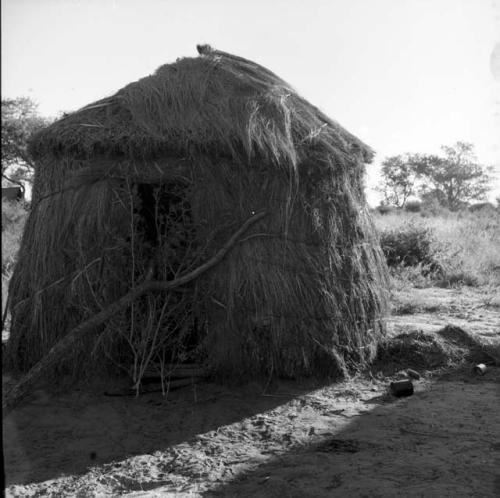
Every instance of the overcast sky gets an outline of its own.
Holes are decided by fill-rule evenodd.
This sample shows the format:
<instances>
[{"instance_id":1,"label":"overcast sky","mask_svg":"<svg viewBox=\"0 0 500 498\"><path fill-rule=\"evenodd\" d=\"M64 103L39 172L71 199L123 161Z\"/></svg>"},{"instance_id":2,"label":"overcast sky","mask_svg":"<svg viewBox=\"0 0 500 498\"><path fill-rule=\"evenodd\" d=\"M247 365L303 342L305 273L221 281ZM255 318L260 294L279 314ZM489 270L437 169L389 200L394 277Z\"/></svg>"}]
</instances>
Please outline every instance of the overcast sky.
<instances>
[{"instance_id":1,"label":"overcast sky","mask_svg":"<svg viewBox=\"0 0 500 498\"><path fill-rule=\"evenodd\" d=\"M480 162L496 166L495 194L500 195L500 0L116 0L2 0L2 98L29 95L39 103L40 112L48 116L73 110L112 93L128 83L152 73L158 66L184 56L196 56L196 43L209 43L215 48L251 59L269 68L291 84L297 91L371 146L378 152L375 164L369 168L369 187L376 182L379 162L387 156L406 152L439 153L439 146L462 140L474 143ZM369 189L369 201L376 202L376 195Z\"/></svg>"}]
</instances>

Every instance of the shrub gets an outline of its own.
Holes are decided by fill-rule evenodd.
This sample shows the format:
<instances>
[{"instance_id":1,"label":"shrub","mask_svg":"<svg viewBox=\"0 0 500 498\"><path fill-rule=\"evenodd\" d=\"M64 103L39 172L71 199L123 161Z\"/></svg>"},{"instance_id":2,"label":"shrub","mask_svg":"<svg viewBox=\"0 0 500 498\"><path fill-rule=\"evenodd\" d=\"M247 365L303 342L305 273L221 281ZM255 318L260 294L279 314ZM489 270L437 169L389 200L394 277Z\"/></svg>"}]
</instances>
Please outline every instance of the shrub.
<instances>
[{"instance_id":1,"label":"shrub","mask_svg":"<svg viewBox=\"0 0 500 498\"><path fill-rule=\"evenodd\" d=\"M474 213L476 212L480 212L494 213L495 211L495 206L492 204L488 202L483 202L479 203L473 204L468 208L470 212Z\"/></svg>"},{"instance_id":2,"label":"shrub","mask_svg":"<svg viewBox=\"0 0 500 498\"><path fill-rule=\"evenodd\" d=\"M433 233L439 241L440 251L440 258L444 271L438 284L449 287L459 285L491 285L498 286L500 282L500 218L496 212L491 212L487 209L471 213L466 211L448 219L445 223L436 221Z\"/></svg>"},{"instance_id":3,"label":"shrub","mask_svg":"<svg viewBox=\"0 0 500 498\"><path fill-rule=\"evenodd\" d=\"M417 200L412 200L414 201L408 201L405 205L405 210L409 212L420 212L422 207L422 203L421 202Z\"/></svg>"},{"instance_id":4,"label":"shrub","mask_svg":"<svg viewBox=\"0 0 500 498\"><path fill-rule=\"evenodd\" d=\"M396 207L391 205L387 205L381 204L376 209L379 213L383 215L388 214L394 213L397 209Z\"/></svg>"},{"instance_id":5,"label":"shrub","mask_svg":"<svg viewBox=\"0 0 500 498\"><path fill-rule=\"evenodd\" d=\"M474 287L480 285L481 283L480 277L469 272L458 269L450 268L446 268L446 270L440 279L434 282L435 286L444 288L448 288L460 286L470 286Z\"/></svg>"},{"instance_id":6,"label":"shrub","mask_svg":"<svg viewBox=\"0 0 500 498\"><path fill-rule=\"evenodd\" d=\"M25 204L21 202L2 200L2 275L9 277L11 273L17 258L17 254L27 215L27 210Z\"/></svg>"},{"instance_id":7,"label":"shrub","mask_svg":"<svg viewBox=\"0 0 500 498\"><path fill-rule=\"evenodd\" d=\"M423 212L419 214L405 211L390 215L375 215L374 220L387 256L393 262L397 256L406 263L409 259L400 256L404 249L399 245L400 249L396 252L396 240L406 240L410 238L407 233L412 225L416 225L419 232L426 231L431 243L427 253L432 263L415 266L390 266L393 284L399 286L427 287L433 285L452 287L465 285L476 286L488 285L497 288L500 284L500 217L497 212L491 212L487 209L473 213L468 210L452 212L442 208L440 216L423 216ZM408 235L398 236L399 231ZM425 239L425 235L421 235L419 240ZM420 243L419 252L423 251Z\"/></svg>"},{"instance_id":8,"label":"shrub","mask_svg":"<svg viewBox=\"0 0 500 498\"><path fill-rule=\"evenodd\" d=\"M435 218L438 217L445 218L451 216L451 211L437 202L436 200L430 200L422 203L420 214L423 217Z\"/></svg>"},{"instance_id":9,"label":"shrub","mask_svg":"<svg viewBox=\"0 0 500 498\"><path fill-rule=\"evenodd\" d=\"M390 267L403 266L416 266L427 267L431 270L435 270L437 266L432 244L432 237L431 230L409 223L394 230L383 231L380 236L381 244L387 263Z\"/></svg>"}]
</instances>

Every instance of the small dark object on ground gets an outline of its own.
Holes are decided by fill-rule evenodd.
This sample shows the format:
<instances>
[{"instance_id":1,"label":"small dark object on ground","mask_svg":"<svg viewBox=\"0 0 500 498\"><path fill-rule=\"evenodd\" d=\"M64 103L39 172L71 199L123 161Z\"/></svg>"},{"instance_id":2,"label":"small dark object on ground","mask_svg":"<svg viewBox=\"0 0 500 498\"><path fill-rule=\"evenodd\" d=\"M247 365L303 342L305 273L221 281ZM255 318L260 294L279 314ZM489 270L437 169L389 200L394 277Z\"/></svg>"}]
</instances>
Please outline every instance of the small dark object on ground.
<instances>
[{"instance_id":1,"label":"small dark object on ground","mask_svg":"<svg viewBox=\"0 0 500 498\"><path fill-rule=\"evenodd\" d=\"M480 375L484 375L487 369L486 365L482 363L481 364L477 364L474 368L474 373Z\"/></svg>"},{"instance_id":2,"label":"small dark object on ground","mask_svg":"<svg viewBox=\"0 0 500 498\"><path fill-rule=\"evenodd\" d=\"M97 456L96 452L92 451L90 454L90 458L91 460L95 460Z\"/></svg>"},{"instance_id":3,"label":"small dark object on ground","mask_svg":"<svg viewBox=\"0 0 500 498\"><path fill-rule=\"evenodd\" d=\"M413 378L411 379L419 380L421 377L421 375L416 371L412 369L407 369L407 373L408 377Z\"/></svg>"},{"instance_id":4,"label":"small dark object on ground","mask_svg":"<svg viewBox=\"0 0 500 498\"><path fill-rule=\"evenodd\" d=\"M414 393L414 389L411 380L401 380L397 381L391 382L390 387L391 391L394 396L399 397L409 396Z\"/></svg>"}]
</instances>

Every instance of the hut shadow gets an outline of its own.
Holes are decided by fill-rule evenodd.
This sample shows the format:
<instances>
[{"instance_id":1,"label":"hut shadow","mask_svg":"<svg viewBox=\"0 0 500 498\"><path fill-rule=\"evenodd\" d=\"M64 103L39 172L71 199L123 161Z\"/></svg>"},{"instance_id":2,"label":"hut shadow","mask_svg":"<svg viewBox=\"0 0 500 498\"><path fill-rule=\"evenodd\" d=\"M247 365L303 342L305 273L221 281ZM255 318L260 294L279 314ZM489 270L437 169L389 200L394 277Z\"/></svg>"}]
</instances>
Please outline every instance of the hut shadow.
<instances>
[{"instance_id":1,"label":"hut shadow","mask_svg":"<svg viewBox=\"0 0 500 498\"><path fill-rule=\"evenodd\" d=\"M265 462L235 476L233 480L211 488L202 495L209 497L275 497L388 496L443 496L453 493L457 496L497 496L500 491L500 479L497 466L500 456L500 420L496 408L499 392L500 368L493 368L486 377L475 377L461 368L455 376L451 370L443 377L423 386L420 382L413 396L398 399L388 395L376 395L363 401L368 410L362 411L337 430L332 416L332 430L317 434L306 443L283 453L273 455Z\"/></svg>"},{"instance_id":2,"label":"hut shadow","mask_svg":"<svg viewBox=\"0 0 500 498\"><path fill-rule=\"evenodd\" d=\"M266 421L265 413L291 403L313 414L312 429L302 443L292 445L278 444L278 450L268 451L249 437L247 458L241 455L230 480L221 476L223 484L208 483L198 476L192 475L193 488L205 484L205 496L229 497L278 496L288 497L327 496L420 496L424 491L427 496L440 496L445 492L455 491L458 497L467 488L474 495L487 497L497 483L493 482L496 474L493 454L500 446L500 419L495 415L500 369L490 368L486 376L478 377L463 369L447 373L435 382L417 381L414 396L398 399L385 394L381 383L375 393L365 381L364 393L354 409L345 411L334 395L329 396L338 386L287 382L274 386L272 395L262 395L262 385L253 384L230 389L212 384L199 385L195 391L191 389L171 393L167 402L152 394L137 398L111 398L80 392L53 399L39 392L37 398L9 415L4 421L4 450L7 485L42 482L66 475L76 476L86 473L92 466L122 461L136 455L148 455L172 449L201 435L253 417L252 423ZM154 480L146 484L149 491L161 492L162 480ZM470 464L482 454L481 466ZM231 454L233 440L223 451ZM315 414L323 421L315 427ZM370 494L375 488L380 494ZM177 465L183 467L182 458Z\"/></svg>"},{"instance_id":3,"label":"hut shadow","mask_svg":"<svg viewBox=\"0 0 500 498\"><path fill-rule=\"evenodd\" d=\"M54 396L43 390L38 390L30 400L3 419L3 448L6 484L10 485L41 482L66 475L81 475L94 466L123 460L136 455L153 453L192 439L197 435L205 433L272 409L320 385L311 381L307 383L281 382L275 389L289 393L281 396L263 395L266 384L254 383L232 388L206 383L171 392L165 400L160 393L145 394L138 397L110 397L81 390L60 396Z\"/></svg>"},{"instance_id":4,"label":"hut shadow","mask_svg":"<svg viewBox=\"0 0 500 498\"><path fill-rule=\"evenodd\" d=\"M376 381L378 388L372 392L369 381L354 413L350 404L346 413L334 394L339 385L314 382L277 382L272 386L256 383L231 388L206 383L171 392L167 400L157 393L135 397L108 397L90 389L71 392L55 397L40 389L29 402L10 413L3 421L3 450L7 485L41 482L66 475L79 476L94 466L123 461L132 456L152 454L172 449L181 443L188 443L196 437L254 417L260 425L267 422L261 415L279 407L294 419L302 408L287 413L289 401L312 412L312 432L299 444L281 444L278 437L276 447L256 463L241 457L234 479L209 491L213 496L273 496L282 492L283 496L310 496L307 485L316 490L312 496L330 496L338 488L345 496L359 496L359 492L348 487L356 475L378 488L378 470L390 481L411 490L424 483L441 482L435 471L445 462L453 462L455 476L470 476L470 460L478 453L489 455L500 448L500 420L497 414L498 386L500 382L500 369L491 367L483 377L472 374L472 365L469 361L444 372L431 383L425 380L416 381L416 391L413 396L398 400L387 395L381 386L389 380ZM493 473L485 460L483 482L490 483ZM399 362L391 366L385 358L381 365L390 366L393 373L400 368ZM323 387L326 394L318 401L316 392ZM255 454L254 442L249 437L248 448ZM152 488L161 486L160 482L150 482ZM315 427L314 422L321 419L323 425ZM293 426L285 436L293 436ZM383 496L392 496L390 490ZM468 360L481 358L474 355Z\"/></svg>"}]
</instances>

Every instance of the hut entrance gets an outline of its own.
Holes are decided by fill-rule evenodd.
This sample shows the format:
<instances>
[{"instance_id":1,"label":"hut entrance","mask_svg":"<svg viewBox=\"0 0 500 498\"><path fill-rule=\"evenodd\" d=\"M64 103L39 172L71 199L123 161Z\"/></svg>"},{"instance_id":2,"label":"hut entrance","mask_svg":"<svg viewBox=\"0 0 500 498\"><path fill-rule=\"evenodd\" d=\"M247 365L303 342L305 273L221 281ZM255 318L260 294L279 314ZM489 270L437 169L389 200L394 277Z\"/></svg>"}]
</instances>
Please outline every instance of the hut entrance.
<instances>
[{"instance_id":1,"label":"hut entrance","mask_svg":"<svg viewBox=\"0 0 500 498\"><path fill-rule=\"evenodd\" d=\"M186 252L193 234L191 211L186 193L186 188L183 184L171 182L158 185L154 184L142 183L137 185L138 207L136 211L138 216L137 223L137 230L141 236L141 242L145 248L159 264L163 259L168 268L167 274L162 274L162 268L158 268L162 279L172 278L184 261L189 256Z\"/></svg>"},{"instance_id":2,"label":"hut entrance","mask_svg":"<svg viewBox=\"0 0 500 498\"><path fill-rule=\"evenodd\" d=\"M165 281L174 279L192 269L192 263L196 255L196 248L193 240L195 232L193 225L187 186L179 181L159 184L141 183L137 185L137 206L135 212L136 217L137 251L144 262L142 270L145 274L152 265L153 270L153 279ZM164 338L163 346L167 355L174 361L190 361L198 347L201 338L193 313L193 289L189 285L180 291L176 290L160 296L145 296L144 299L150 301L142 303L147 314L151 314L152 301L156 300L154 306ZM168 303L168 309L162 309L163 303Z\"/></svg>"}]
</instances>

